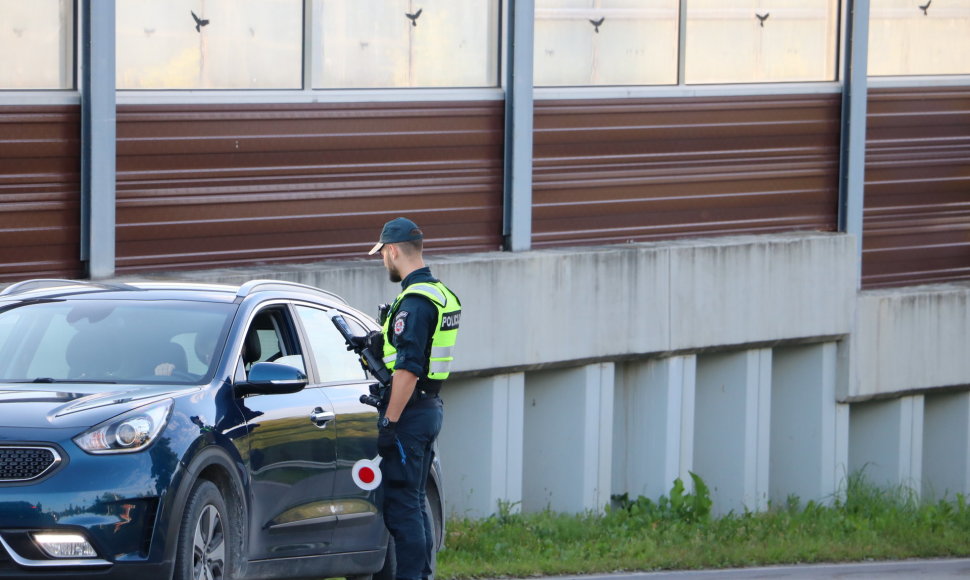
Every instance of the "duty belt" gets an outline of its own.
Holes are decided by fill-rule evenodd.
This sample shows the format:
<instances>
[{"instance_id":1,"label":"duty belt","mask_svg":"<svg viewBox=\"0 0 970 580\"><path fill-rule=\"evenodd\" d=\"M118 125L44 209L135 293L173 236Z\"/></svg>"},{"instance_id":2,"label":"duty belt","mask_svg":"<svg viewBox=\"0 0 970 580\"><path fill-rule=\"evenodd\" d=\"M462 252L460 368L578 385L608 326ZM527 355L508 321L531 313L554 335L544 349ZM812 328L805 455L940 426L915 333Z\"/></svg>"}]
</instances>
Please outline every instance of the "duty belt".
<instances>
[{"instance_id":1,"label":"duty belt","mask_svg":"<svg viewBox=\"0 0 970 580\"><path fill-rule=\"evenodd\" d=\"M413 392L409 401L408 400L407 406L410 406L421 401L431 400L438 397L439 393L438 391L434 391L421 389L416 388Z\"/></svg>"}]
</instances>

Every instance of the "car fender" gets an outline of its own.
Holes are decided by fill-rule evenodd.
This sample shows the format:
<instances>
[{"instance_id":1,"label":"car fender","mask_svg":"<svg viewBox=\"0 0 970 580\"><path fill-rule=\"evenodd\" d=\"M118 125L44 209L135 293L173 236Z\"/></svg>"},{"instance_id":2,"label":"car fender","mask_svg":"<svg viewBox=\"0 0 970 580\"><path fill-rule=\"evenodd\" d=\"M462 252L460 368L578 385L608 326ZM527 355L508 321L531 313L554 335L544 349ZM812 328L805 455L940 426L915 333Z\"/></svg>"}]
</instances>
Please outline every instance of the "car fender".
<instances>
[{"instance_id":1,"label":"car fender","mask_svg":"<svg viewBox=\"0 0 970 580\"><path fill-rule=\"evenodd\" d=\"M238 526L236 538L237 543L236 550L240 557L238 563L242 569L232 570L232 576L243 575L245 571L245 543L248 535L246 530L249 508L243 480L242 465L240 458L234 459L227 450L218 445L208 445L194 454L187 464L181 463L178 472L173 476L172 486L174 493L168 501L164 499L155 528L155 535L162 534L168 540L164 542L164 554L160 555L174 568L181 522L189 494L196 482L201 478L211 479L227 497L227 503L233 511L233 522ZM153 551L159 543L153 541Z\"/></svg>"}]
</instances>

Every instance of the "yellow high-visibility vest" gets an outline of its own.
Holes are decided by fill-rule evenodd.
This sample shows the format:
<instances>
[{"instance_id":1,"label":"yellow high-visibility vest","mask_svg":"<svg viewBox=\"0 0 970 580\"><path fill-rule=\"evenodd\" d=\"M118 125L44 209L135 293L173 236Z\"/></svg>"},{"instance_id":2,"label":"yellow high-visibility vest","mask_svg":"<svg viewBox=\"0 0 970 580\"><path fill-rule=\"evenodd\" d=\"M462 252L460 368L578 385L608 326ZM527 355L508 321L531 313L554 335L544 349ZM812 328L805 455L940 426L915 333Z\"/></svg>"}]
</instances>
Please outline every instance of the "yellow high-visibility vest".
<instances>
[{"instance_id":1,"label":"yellow high-visibility vest","mask_svg":"<svg viewBox=\"0 0 970 580\"><path fill-rule=\"evenodd\" d=\"M454 347L456 343L461 314L460 300L444 284L440 282L421 282L410 285L396 298L383 325L384 340L383 357L385 366L393 373L397 351L391 343L389 331L401 300L406 296L416 294L428 298L435 306L438 312L437 322L433 336L427 371L428 379L443 380L448 378L454 356Z\"/></svg>"}]
</instances>

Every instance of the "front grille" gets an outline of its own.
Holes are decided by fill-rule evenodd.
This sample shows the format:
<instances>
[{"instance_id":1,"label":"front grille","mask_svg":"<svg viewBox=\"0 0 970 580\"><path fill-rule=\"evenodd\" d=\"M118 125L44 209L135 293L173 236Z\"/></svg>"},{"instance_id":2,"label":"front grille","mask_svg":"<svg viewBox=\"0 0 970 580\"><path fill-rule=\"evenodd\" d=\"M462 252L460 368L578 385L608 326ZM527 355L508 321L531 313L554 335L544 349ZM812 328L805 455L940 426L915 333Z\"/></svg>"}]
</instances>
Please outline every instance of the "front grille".
<instances>
[{"instance_id":1,"label":"front grille","mask_svg":"<svg viewBox=\"0 0 970 580\"><path fill-rule=\"evenodd\" d=\"M19 482L32 480L40 477L55 467L61 460L60 456L54 449L47 447L0 447L0 482Z\"/></svg>"}]
</instances>

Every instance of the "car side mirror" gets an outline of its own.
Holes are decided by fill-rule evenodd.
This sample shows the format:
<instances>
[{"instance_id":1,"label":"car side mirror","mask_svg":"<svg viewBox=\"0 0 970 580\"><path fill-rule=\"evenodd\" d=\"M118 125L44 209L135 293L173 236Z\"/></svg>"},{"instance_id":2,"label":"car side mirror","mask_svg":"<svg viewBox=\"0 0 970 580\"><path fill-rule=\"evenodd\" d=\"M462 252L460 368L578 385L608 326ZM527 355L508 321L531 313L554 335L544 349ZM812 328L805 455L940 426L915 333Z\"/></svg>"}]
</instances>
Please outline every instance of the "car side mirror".
<instances>
[{"instance_id":1,"label":"car side mirror","mask_svg":"<svg viewBox=\"0 0 970 580\"><path fill-rule=\"evenodd\" d=\"M249 372L248 380L234 385L234 391L237 396L243 396L255 394L286 394L301 391L308 383L308 377L301 370L289 365L267 362L259 362L253 364Z\"/></svg>"}]
</instances>

